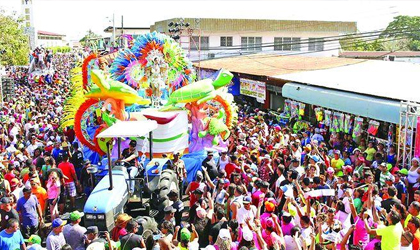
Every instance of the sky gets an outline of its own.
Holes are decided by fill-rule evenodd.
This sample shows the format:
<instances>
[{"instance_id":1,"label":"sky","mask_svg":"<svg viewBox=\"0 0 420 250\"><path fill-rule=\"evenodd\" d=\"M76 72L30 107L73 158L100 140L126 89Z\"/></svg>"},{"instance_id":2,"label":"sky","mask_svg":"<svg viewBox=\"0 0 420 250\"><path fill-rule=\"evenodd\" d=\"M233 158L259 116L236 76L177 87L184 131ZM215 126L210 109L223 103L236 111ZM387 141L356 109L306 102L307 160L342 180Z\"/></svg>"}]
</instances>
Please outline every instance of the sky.
<instances>
[{"instance_id":1,"label":"sky","mask_svg":"<svg viewBox=\"0 0 420 250\"><path fill-rule=\"evenodd\" d=\"M151 1L139 0L33 0L34 21L36 29L56 33L65 34L68 40L77 40L83 37L89 29L98 34L105 35L103 31L107 26L112 26L112 16L115 15L115 26L121 26L121 16L124 15L124 27L148 27L157 21L173 18L235 18L258 19L299 20L346 21L356 21L360 32L382 29L398 15L420 16L420 1L360 1L346 0L312 1L252 0L219 1L209 0L184 1L170 0L157 0ZM0 7L10 13L14 10L21 14L21 0L0 0Z\"/></svg>"}]
</instances>

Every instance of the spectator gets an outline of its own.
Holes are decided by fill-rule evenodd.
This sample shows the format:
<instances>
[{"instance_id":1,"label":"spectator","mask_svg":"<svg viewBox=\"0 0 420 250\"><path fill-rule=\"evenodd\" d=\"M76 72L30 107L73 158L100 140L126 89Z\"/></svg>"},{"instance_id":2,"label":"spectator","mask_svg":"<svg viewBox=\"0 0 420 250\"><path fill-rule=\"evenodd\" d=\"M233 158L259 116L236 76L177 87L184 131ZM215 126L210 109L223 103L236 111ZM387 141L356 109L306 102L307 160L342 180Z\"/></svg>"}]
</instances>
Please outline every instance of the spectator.
<instances>
[{"instance_id":1,"label":"spectator","mask_svg":"<svg viewBox=\"0 0 420 250\"><path fill-rule=\"evenodd\" d=\"M56 218L52 223L52 230L47 237L46 242L46 246L47 250L60 250L62 246L64 246L66 243L63 233L63 227L67 223L59 218Z\"/></svg>"},{"instance_id":2,"label":"spectator","mask_svg":"<svg viewBox=\"0 0 420 250\"><path fill-rule=\"evenodd\" d=\"M21 232L19 230L19 223L17 219L12 218L7 221L6 225L6 229L2 230L0 233L0 249L8 249L13 250L18 249L25 250L26 248Z\"/></svg>"},{"instance_id":3,"label":"spectator","mask_svg":"<svg viewBox=\"0 0 420 250\"><path fill-rule=\"evenodd\" d=\"M64 226L63 231L63 233L66 243L70 245L71 246L73 250L84 250L85 248L85 236L84 238L86 231L87 231L85 227L80 226L81 219L84 214L85 213L81 213L76 210L69 215L70 223Z\"/></svg>"},{"instance_id":4,"label":"spectator","mask_svg":"<svg viewBox=\"0 0 420 250\"><path fill-rule=\"evenodd\" d=\"M19 199L17 203L16 209L19 214L20 219L22 227L22 233L25 238L29 238L33 234L38 234L38 229L39 223L43 223L43 217L41 208L36 196L32 195L30 188L25 187L23 190L23 194L24 196Z\"/></svg>"}]
</instances>

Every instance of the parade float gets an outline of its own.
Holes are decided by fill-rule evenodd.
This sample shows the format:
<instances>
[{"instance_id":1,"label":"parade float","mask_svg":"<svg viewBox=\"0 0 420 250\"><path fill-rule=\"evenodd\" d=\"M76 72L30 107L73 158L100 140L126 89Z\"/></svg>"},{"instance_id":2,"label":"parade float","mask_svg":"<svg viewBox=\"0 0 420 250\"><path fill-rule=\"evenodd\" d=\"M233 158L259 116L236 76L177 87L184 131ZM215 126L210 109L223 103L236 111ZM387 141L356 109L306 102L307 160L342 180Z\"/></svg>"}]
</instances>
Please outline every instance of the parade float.
<instances>
[{"instance_id":1,"label":"parade float","mask_svg":"<svg viewBox=\"0 0 420 250\"><path fill-rule=\"evenodd\" d=\"M109 166L109 173L114 162L119 158L121 150L127 146L130 140L136 140L141 164L147 167L152 157L171 159L173 152L182 152L188 175L188 181L192 181L203 160L206 156L206 151L220 151L227 148L227 140L237 118L233 96L227 92L233 75L222 68L212 78L197 80L195 70L177 41L163 34L151 33L141 36L134 40L131 47L102 57L92 54L71 71L71 82L73 86L71 96L66 100L61 128L73 127L78 141L85 147L85 156L95 163ZM135 121L154 121L157 125L151 133L135 137L136 133L127 133L127 137L121 136L122 133L116 133L114 137L99 137L117 125ZM93 213L94 207L104 195L96 195L96 198L90 197L85 207L90 207L84 212ZM99 186L104 187L109 185L112 190L112 177L102 179ZM108 211L116 209L118 203L109 207ZM109 193L108 197L125 195Z\"/></svg>"}]
</instances>

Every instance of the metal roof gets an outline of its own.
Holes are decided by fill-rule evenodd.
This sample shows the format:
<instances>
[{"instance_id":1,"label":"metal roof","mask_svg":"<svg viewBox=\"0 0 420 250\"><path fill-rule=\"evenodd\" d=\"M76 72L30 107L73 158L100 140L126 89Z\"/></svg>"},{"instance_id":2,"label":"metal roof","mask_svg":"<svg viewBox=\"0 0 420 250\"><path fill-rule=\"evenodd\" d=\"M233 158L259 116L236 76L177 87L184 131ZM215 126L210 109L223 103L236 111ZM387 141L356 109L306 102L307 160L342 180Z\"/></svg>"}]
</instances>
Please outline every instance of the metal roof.
<instances>
[{"instance_id":1,"label":"metal roof","mask_svg":"<svg viewBox=\"0 0 420 250\"><path fill-rule=\"evenodd\" d=\"M344 51L339 54L340 57L353 58L381 58L385 56L407 57L420 57L420 51L397 51L393 52L389 51Z\"/></svg>"},{"instance_id":2,"label":"metal roof","mask_svg":"<svg viewBox=\"0 0 420 250\"><path fill-rule=\"evenodd\" d=\"M243 55L241 56L224 58L201 61L200 64L194 62L194 66L207 69L218 70L221 68L228 70L235 73L240 73L259 76L266 76L270 77L285 74L299 72L333 68L346 65L357 64L366 60L331 57L314 57L294 56L266 54L254 54L252 55Z\"/></svg>"},{"instance_id":3,"label":"metal roof","mask_svg":"<svg viewBox=\"0 0 420 250\"><path fill-rule=\"evenodd\" d=\"M301 83L316 86L356 93L387 98L390 99L409 101L420 102L420 86L419 82L420 76L420 65L403 62L380 61L374 60L360 61L360 63L327 69L310 71L279 75L273 77L287 81Z\"/></svg>"},{"instance_id":4,"label":"metal roof","mask_svg":"<svg viewBox=\"0 0 420 250\"><path fill-rule=\"evenodd\" d=\"M37 33L38 35L42 35L55 36L65 36L67 35L63 35L51 32L38 30Z\"/></svg>"}]
</instances>

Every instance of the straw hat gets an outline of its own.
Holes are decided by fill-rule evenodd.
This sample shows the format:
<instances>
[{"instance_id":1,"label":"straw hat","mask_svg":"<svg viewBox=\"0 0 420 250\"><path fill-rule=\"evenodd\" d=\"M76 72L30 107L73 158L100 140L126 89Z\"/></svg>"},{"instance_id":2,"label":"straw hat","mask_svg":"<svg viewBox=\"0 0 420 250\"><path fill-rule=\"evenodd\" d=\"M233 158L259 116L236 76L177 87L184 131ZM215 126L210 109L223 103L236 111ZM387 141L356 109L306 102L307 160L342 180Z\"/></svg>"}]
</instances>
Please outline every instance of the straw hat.
<instances>
[{"instance_id":1,"label":"straw hat","mask_svg":"<svg viewBox=\"0 0 420 250\"><path fill-rule=\"evenodd\" d=\"M132 219L132 217L125 213L122 213L118 215L116 220L115 223L118 226L120 226L125 223Z\"/></svg>"}]
</instances>

